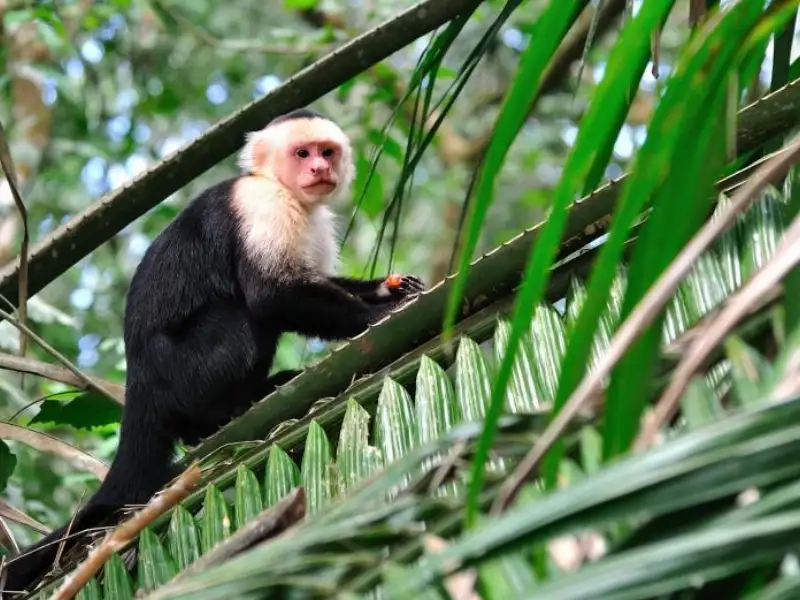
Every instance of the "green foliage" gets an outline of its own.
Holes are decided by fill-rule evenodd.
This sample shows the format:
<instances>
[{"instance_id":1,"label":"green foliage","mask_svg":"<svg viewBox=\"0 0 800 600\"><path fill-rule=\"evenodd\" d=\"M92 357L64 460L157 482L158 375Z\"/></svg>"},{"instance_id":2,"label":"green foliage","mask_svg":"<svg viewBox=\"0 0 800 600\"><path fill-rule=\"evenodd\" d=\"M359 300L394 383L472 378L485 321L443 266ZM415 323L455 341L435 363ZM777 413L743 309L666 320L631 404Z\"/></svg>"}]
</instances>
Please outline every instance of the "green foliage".
<instances>
[{"instance_id":1,"label":"green foliage","mask_svg":"<svg viewBox=\"0 0 800 600\"><path fill-rule=\"evenodd\" d=\"M30 424L44 424L51 423L59 425L67 425L81 429L89 429L106 426L110 424L119 423L122 411L121 406L107 397L94 392L87 392L76 395L73 399L65 401L61 399L48 399L43 402L40 411L31 419Z\"/></svg>"},{"instance_id":2,"label":"green foliage","mask_svg":"<svg viewBox=\"0 0 800 600\"><path fill-rule=\"evenodd\" d=\"M626 23L609 60L609 76L603 79L585 116L573 149L568 157L550 209L550 214L542 229L524 272L522 286L516 298L507 352L494 384L490 411L487 415L483 451L488 449L496 422L500 414L502 398L510 375L516 350L524 327L530 322L532 312L540 300L567 221L569 205L582 188L581 182L587 177L594 165L597 144L608 138L616 137L622 124L623 109L629 102L628 93L635 81L641 78L642 61L629 59L631 54L635 57L647 51L647 40L656 27L664 20L672 5L670 0L643 5L639 13ZM579 325L570 343L573 359L568 355L565 361L563 372L576 385L588 357L591 341L590 335L579 338L584 329ZM477 460L471 486L468 519L473 520L477 510L477 500L481 485L482 460ZM590 290L592 314L587 310L587 318L594 325L606 300ZM553 485L561 448L560 442L554 448L551 460L547 463L548 483ZM556 398L556 409L562 406L570 387L568 383L559 385L559 394ZM626 231L626 227L616 224L610 233ZM604 251L609 248L610 240L604 246Z\"/></svg>"}]
</instances>

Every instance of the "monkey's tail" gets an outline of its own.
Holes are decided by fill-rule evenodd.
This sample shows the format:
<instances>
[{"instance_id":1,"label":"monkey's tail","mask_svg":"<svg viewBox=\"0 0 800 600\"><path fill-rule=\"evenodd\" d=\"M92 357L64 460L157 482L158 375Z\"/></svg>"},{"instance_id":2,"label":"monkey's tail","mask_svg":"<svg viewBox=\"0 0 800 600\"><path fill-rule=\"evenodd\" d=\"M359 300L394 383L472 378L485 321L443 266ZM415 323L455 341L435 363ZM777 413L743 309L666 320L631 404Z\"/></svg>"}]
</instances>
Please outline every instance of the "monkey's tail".
<instances>
[{"instance_id":1,"label":"monkey's tail","mask_svg":"<svg viewBox=\"0 0 800 600\"><path fill-rule=\"evenodd\" d=\"M20 555L8 562L5 569L4 598L11 598L11 592L19 592L26 589L53 567L61 540L68 531L69 538L64 541L64 553L73 546L80 532L100 525L126 504L142 504L148 502L152 495L171 479L174 473L171 458L175 440L166 429L166 425L145 411L154 404L143 398L131 398L132 389L126 392L126 408L122 422L120 440L116 455L108 472L99 489L70 521L41 540L22 551Z\"/></svg>"}]
</instances>

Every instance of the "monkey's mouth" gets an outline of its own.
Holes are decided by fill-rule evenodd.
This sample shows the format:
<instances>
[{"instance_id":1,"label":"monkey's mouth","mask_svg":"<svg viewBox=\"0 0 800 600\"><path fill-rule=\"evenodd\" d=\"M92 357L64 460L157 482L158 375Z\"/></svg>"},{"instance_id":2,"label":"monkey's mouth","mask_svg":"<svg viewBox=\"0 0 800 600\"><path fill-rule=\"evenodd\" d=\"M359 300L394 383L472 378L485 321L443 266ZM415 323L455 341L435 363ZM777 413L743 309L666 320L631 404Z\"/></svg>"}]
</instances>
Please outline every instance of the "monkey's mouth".
<instances>
[{"instance_id":1,"label":"monkey's mouth","mask_svg":"<svg viewBox=\"0 0 800 600\"><path fill-rule=\"evenodd\" d=\"M333 181L325 179L326 180L318 180L310 184L303 186L303 189L310 192L321 192L319 193L329 192L336 188L337 184Z\"/></svg>"}]
</instances>

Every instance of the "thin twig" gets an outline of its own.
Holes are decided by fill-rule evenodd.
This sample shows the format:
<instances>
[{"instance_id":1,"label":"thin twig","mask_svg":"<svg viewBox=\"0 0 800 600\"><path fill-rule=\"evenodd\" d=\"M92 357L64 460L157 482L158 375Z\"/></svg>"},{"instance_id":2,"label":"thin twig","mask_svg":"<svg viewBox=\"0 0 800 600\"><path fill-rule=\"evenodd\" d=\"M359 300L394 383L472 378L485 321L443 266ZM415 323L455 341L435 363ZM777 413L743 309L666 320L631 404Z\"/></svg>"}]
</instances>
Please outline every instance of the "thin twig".
<instances>
[{"instance_id":1,"label":"thin twig","mask_svg":"<svg viewBox=\"0 0 800 600\"><path fill-rule=\"evenodd\" d=\"M19 320L22 325L27 324L28 267L28 256L29 238L28 215L26 207L19 192L15 168L3 127L0 121L0 164L4 173L23 225L23 237L21 243L19 261L20 267L18 285L18 308ZM27 334L20 330L20 345L19 352L21 357L25 356L27 350L28 338ZM21 386L24 382L24 374L21 380Z\"/></svg>"},{"instance_id":2,"label":"thin twig","mask_svg":"<svg viewBox=\"0 0 800 600\"><path fill-rule=\"evenodd\" d=\"M87 388L99 392L120 404L124 404L124 395L119 395L120 389L107 389L103 381L97 380L83 372L63 355L50 345L43 339L12 315L4 310L0 309L0 316L11 323L15 327L24 332L40 345L45 350L61 363L74 375L85 384ZM7 299L0 297L6 301Z\"/></svg>"},{"instance_id":3,"label":"thin twig","mask_svg":"<svg viewBox=\"0 0 800 600\"><path fill-rule=\"evenodd\" d=\"M66 368L25 357L19 357L11 354L0 352L0 368L17 372L35 375L53 381L70 385L82 390L92 389L90 382ZM114 399L121 404L124 398L125 386L102 379L96 378L94 379L114 395Z\"/></svg>"},{"instance_id":4,"label":"thin twig","mask_svg":"<svg viewBox=\"0 0 800 600\"><path fill-rule=\"evenodd\" d=\"M85 487L78 502L77 509L73 512L58 546L54 560L54 565L58 565L60 563L66 544L67 539L73 534L73 528L84 500L86 491Z\"/></svg>"},{"instance_id":5,"label":"thin twig","mask_svg":"<svg viewBox=\"0 0 800 600\"><path fill-rule=\"evenodd\" d=\"M634 445L636 450L643 450L653 443L661 426L675 414L679 402L692 377L702 365L715 346L720 343L739 320L751 312L762 296L770 291L800 260L800 216L797 216L784 234L782 240L771 259L757 271L739 291L727 299L725 307L705 328L702 335L697 337L684 355L675 371L670 383L658 401L650 418L646 419L643 428Z\"/></svg>"},{"instance_id":6,"label":"thin twig","mask_svg":"<svg viewBox=\"0 0 800 600\"><path fill-rule=\"evenodd\" d=\"M672 298L680 283L693 267L697 259L717 238L734 224L738 215L746 209L761 190L771 181L784 174L800 155L800 138L790 145L787 152L781 153L763 165L735 194L726 210L708 221L683 249L615 333L608 348L594 369L587 374L552 422L501 488L492 508L494 514L501 512L512 503L520 488L537 466L546 453L586 403L599 392L604 380L631 345L635 342Z\"/></svg>"},{"instance_id":7,"label":"thin twig","mask_svg":"<svg viewBox=\"0 0 800 600\"><path fill-rule=\"evenodd\" d=\"M191 464L177 479L172 485L156 496L141 510L137 512L129 519L111 531L100 544L91 551L87 557L72 574L67 576L57 591L51 596L51 600L69 600L78 593L81 589L104 565L112 555L122 549L135 539L143 529L186 497L201 478L202 472L195 462Z\"/></svg>"}]
</instances>

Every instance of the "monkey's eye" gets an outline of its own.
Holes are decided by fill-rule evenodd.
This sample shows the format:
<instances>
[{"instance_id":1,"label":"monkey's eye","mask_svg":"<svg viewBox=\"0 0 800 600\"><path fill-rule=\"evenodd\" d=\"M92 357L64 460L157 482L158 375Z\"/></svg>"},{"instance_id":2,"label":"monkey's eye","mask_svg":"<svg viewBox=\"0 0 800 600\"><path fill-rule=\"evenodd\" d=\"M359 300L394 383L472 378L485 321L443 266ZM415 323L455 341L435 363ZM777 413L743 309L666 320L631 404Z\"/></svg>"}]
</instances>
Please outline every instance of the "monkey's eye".
<instances>
[{"instance_id":1,"label":"monkey's eye","mask_svg":"<svg viewBox=\"0 0 800 600\"><path fill-rule=\"evenodd\" d=\"M326 158L329 158L333 156L334 152L335 151L331 148L327 148L322 151L322 156Z\"/></svg>"},{"instance_id":2,"label":"monkey's eye","mask_svg":"<svg viewBox=\"0 0 800 600\"><path fill-rule=\"evenodd\" d=\"M297 156L302 159L306 158L310 155L307 149L301 148L296 151L296 156Z\"/></svg>"}]
</instances>

